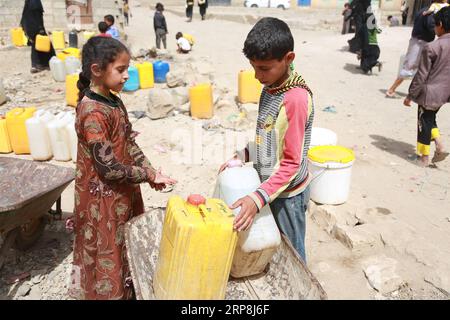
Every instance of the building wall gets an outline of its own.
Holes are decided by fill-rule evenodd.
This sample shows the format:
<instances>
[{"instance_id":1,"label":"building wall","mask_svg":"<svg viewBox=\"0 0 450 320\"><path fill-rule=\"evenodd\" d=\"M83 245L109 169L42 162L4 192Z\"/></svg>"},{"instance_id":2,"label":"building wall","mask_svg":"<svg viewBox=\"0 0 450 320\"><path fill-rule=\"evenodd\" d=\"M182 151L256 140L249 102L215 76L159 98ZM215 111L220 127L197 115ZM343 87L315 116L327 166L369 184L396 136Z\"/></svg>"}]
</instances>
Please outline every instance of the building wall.
<instances>
[{"instance_id":1,"label":"building wall","mask_svg":"<svg viewBox=\"0 0 450 320\"><path fill-rule=\"evenodd\" d=\"M62 30L70 30L74 25L72 19L68 19L67 14L66 0L41 0L44 8L44 23L47 30L49 31L57 29ZM107 14L111 14L115 16L118 29L123 29L122 0L92 0L93 18L93 24L83 25L82 24L81 29L86 29L97 30L97 23L103 20L103 17ZM24 1L10 0L0 0L0 29L8 29L19 26L20 21L23 9L23 5Z\"/></svg>"},{"instance_id":2,"label":"building wall","mask_svg":"<svg viewBox=\"0 0 450 320\"><path fill-rule=\"evenodd\" d=\"M311 0L311 7L316 8L343 8L345 3L351 1L347 0ZM400 9L402 0L372 0L372 6L375 7L377 6L381 9L386 10L390 10L394 11Z\"/></svg>"}]
</instances>

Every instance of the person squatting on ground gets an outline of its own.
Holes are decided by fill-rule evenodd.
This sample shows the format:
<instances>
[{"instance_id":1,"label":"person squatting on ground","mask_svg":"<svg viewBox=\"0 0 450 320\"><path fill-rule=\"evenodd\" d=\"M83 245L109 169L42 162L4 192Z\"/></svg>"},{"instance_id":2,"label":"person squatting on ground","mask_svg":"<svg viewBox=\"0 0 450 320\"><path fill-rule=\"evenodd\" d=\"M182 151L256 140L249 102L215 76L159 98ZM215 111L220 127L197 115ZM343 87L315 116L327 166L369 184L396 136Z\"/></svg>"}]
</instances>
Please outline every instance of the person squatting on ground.
<instances>
[{"instance_id":1,"label":"person squatting on ground","mask_svg":"<svg viewBox=\"0 0 450 320\"><path fill-rule=\"evenodd\" d=\"M177 44L177 48L178 46L177 52L180 53L186 54L190 52L191 50L191 45L187 39L182 36L184 35L180 32L177 32L176 36Z\"/></svg>"},{"instance_id":2,"label":"person squatting on ground","mask_svg":"<svg viewBox=\"0 0 450 320\"><path fill-rule=\"evenodd\" d=\"M124 105L118 94L129 77L128 70L130 59L129 51L120 41L106 37L92 37L84 46L82 52L82 71L78 82L79 102L77 107L75 128L78 136L78 154L76 166L74 217L67 220L67 228L75 232L71 296L80 299L129 299L133 297L133 288L126 253L124 237L124 227L126 222L145 211L139 183L149 183L152 188L159 191L170 185L174 185L176 181L162 174L160 170L155 170L136 143L137 132L133 131Z\"/></svg>"},{"instance_id":3,"label":"person squatting on ground","mask_svg":"<svg viewBox=\"0 0 450 320\"><path fill-rule=\"evenodd\" d=\"M417 72L414 77L409 88L409 93L404 101L404 105L411 106L411 100L418 104L418 117L417 152L421 166L428 166L429 162L430 148L431 141L435 141L436 149L432 162L437 162L442 161L447 157L449 153L445 152L441 137L436 121L436 117L437 113L444 104L450 102L450 7L446 7L435 13L435 32L438 37L438 39L425 45L422 51Z\"/></svg>"},{"instance_id":4,"label":"person squatting on ground","mask_svg":"<svg viewBox=\"0 0 450 320\"><path fill-rule=\"evenodd\" d=\"M165 49L167 49L167 44L166 35L168 34L168 30L166 20L163 14L164 8L163 4L159 3L157 3L155 8L156 8L153 21L154 23L154 27L156 39L156 46L159 50L161 47L161 40Z\"/></svg>"},{"instance_id":5,"label":"person squatting on ground","mask_svg":"<svg viewBox=\"0 0 450 320\"><path fill-rule=\"evenodd\" d=\"M305 240L306 222L305 212L308 206L310 195L309 186L310 178L307 166L307 153L309 149L314 112L312 92L301 76L290 68L295 58L293 37L289 28L285 22L275 18L262 18L250 31L245 41L243 51L255 71L255 76L264 86L260 100L255 140L256 150L256 157L253 161L262 183L256 191L236 201L230 208L234 209L242 207L234 222L234 229L241 231L250 228L256 214L263 207L269 204L279 228L288 238L302 259L306 262ZM249 147L236 153L233 159L238 158L244 162L249 161ZM225 170L232 159L221 166L219 172Z\"/></svg>"}]
</instances>

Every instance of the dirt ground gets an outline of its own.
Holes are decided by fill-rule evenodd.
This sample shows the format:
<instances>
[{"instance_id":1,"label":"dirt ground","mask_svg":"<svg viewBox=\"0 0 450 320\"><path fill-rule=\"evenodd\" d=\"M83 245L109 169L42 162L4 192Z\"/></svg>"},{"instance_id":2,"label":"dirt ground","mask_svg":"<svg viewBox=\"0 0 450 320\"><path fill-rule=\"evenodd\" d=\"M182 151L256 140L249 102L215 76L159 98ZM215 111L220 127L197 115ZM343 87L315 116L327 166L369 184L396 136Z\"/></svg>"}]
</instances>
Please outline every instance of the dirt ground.
<instances>
[{"instance_id":1,"label":"dirt ground","mask_svg":"<svg viewBox=\"0 0 450 320\"><path fill-rule=\"evenodd\" d=\"M331 299L450 299L450 200L448 195L450 160L442 161L433 168L420 168L411 161L415 150L417 106L404 107L401 99L385 99L384 92L396 78L400 55L406 51L411 31L410 27L389 28L382 23L383 31L379 38L383 68L369 76L359 73L356 56L347 51L347 41L354 35L341 35L338 21L303 28L295 18L301 15L306 24L321 12L304 10L279 11L259 9L258 14L274 16L281 15L287 20L297 21L292 28L297 56L295 66L314 91L315 115L314 126L329 128L338 134L338 143L354 150L356 157L353 167L350 196L346 204L337 207L310 205L307 224L307 252L308 266ZM142 188L146 207L164 207L168 198L175 193L185 197L192 193L212 195L218 166L232 155L233 150L253 135L257 105L246 105L248 122L238 131L223 126L215 130L202 128L204 121L191 119L189 115L178 112L173 116L161 120L133 119L134 129L140 132L137 141L152 163L180 181L172 192L158 193L143 184ZM209 64L212 69L216 98L232 100L237 93L237 77L239 70L251 68L242 53L243 42L252 24L221 19L220 14L201 22L196 11L193 23L186 23L179 8L167 9L166 16L169 30L167 50L175 56L171 68L182 67L185 63ZM63 221L51 221L42 239L29 252L10 252L6 265L0 271L0 299L67 299L67 284L65 280L70 271L72 235L65 232ZM57 110L64 109L64 84L54 82L49 72L30 76L29 49L3 48L0 52L1 68L0 73L11 101L0 107L0 114L15 106L35 106ZM133 8L133 18L126 30L132 51L153 46L152 11L145 4ZM159 84L153 89L121 94L129 111L147 110L147 97L150 90L162 89L164 85ZM197 37L194 49L187 57L175 55L175 35L177 31L188 32ZM445 145L450 146L449 108L443 107L438 114L438 123ZM224 125L238 110L236 106L227 106L216 110L216 119ZM66 218L73 210L73 184L63 194L63 210ZM399 87L400 96L406 96L409 81ZM336 113L325 112L324 108L334 106ZM73 163L50 162L55 164L74 167ZM377 270L378 276L373 277L370 270Z\"/></svg>"}]
</instances>

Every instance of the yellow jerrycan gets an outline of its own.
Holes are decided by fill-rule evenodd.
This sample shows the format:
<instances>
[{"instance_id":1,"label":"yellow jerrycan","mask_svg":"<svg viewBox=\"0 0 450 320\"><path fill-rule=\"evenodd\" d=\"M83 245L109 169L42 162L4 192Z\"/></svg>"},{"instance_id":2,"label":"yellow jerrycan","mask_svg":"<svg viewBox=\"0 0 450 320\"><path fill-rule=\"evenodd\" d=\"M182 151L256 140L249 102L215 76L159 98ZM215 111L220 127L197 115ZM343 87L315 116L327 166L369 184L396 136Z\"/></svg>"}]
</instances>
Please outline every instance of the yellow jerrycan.
<instances>
[{"instance_id":1,"label":"yellow jerrycan","mask_svg":"<svg viewBox=\"0 0 450 320\"><path fill-rule=\"evenodd\" d=\"M28 137L26 127L25 121L33 116L36 109L37 108L32 107L28 108L17 108L13 109L6 114L6 120L8 132L12 148L15 154L30 154L30 150Z\"/></svg>"},{"instance_id":2,"label":"yellow jerrycan","mask_svg":"<svg viewBox=\"0 0 450 320\"><path fill-rule=\"evenodd\" d=\"M35 47L36 51L43 52L50 52L51 48L51 44L50 37L46 35L37 35L35 41Z\"/></svg>"},{"instance_id":3,"label":"yellow jerrycan","mask_svg":"<svg viewBox=\"0 0 450 320\"><path fill-rule=\"evenodd\" d=\"M95 36L95 32L88 31L84 31L83 33L83 37L85 44L91 37Z\"/></svg>"},{"instance_id":4,"label":"yellow jerrycan","mask_svg":"<svg viewBox=\"0 0 450 320\"><path fill-rule=\"evenodd\" d=\"M6 118L2 116L0 116L0 153L10 153L12 152L12 148L7 128Z\"/></svg>"},{"instance_id":5,"label":"yellow jerrycan","mask_svg":"<svg viewBox=\"0 0 450 320\"><path fill-rule=\"evenodd\" d=\"M77 85L77 83L79 79L79 74L71 74L66 76L66 101L67 105L74 107L76 107L78 103L78 99L79 91Z\"/></svg>"},{"instance_id":6,"label":"yellow jerrycan","mask_svg":"<svg viewBox=\"0 0 450 320\"><path fill-rule=\"evenodd\" d=\"M143 62L145 63L137 64L136 66L138 70L140 87L142 89L153 88L154 86L154 77L153 64L148 62Z\"/></svg>"},{"instance_id":7,"label":"yellow jerrycan","mask_svg":"<svg viewBox=\"0 0 450 320\"><path fill-rule=\"evenodd\" d=\"M19 47L26 45L25 39L26 39L25 33L21 27L17 27L19 28L14 28L10 30L11 35L11 39L14 46Z\"/></svg>"},{"instance_id":8,"label":"yellow jerrycan","mask_svg":"<svg viewBox=\"0 0 450 320\"><path fill-rule=\"evenodd\" d=\"M76 58L80 59L80 49L76 48L67 48L57 53L57 57L62 61L65 61L66 58L70 56L76 57Z\"/></svg>"},{"instance_id":9,"label":"yellow jerrycan","mask_svg":"<svg viewBox=\"0 0 450 320\"><path fill-rule=\"evenodd\" d=\"M158 260L153 281L153 287L156 298L162 300L191 300L224 299L228 280L238 237L237 232L233 230L234 214L222 200L216 199L206 199L199 195L191 195L186 202L180 196L172 196L168 201L163 228Z\"/></svg>"},{"instance_id":10,"label":"yellow jerrycan","mask_svg":"<svg viewBox=\"0 0 450 320\"><path fill-rule=\"evenodd\" d=\"M206 84L199 84L189 89L190 109L192 117L200 119L209 119L213 117L213 90L211 84L204 83Z\"/></svg>"},{"instance_id":11,"label":"yellow jerrycan","mask_svg":"<svg viewBox=\"0 0 450 320\"><path fill-rule=\"evenodd\" d=\"M64 32L62 31L53 31L52 34L52 41L54 49L59 50L64 49L65 47L65 41Z\"/></svg>"},{"instance_id":12,"label":"yellow jerrycan","mask_svg":"<svg viewBox=\"0 0 450 320\"><path fill-rule=\"evenodd\" d=\"M262 85L255 77L255 72L252 70L243 70L239 72L238 79L238 101L241 103L259 103L260 96L262 91Z\"/></svg>"}]
</instances>

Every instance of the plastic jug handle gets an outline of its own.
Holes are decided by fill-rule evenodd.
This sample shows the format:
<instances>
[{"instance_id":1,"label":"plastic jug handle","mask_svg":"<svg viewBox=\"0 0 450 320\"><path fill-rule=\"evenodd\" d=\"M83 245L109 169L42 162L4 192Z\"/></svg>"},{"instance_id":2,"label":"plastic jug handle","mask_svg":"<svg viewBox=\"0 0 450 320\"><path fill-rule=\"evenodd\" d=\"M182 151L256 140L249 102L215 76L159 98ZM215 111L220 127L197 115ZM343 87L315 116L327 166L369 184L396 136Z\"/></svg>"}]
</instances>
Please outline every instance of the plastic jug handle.
<instances>
[{"instance_id":1,"label":"plastic jug handle","mask_svg":"<svg viewBox=\"0 0 450 320\"><path fill-rule=\"evenodd\" d=\"M198 206L200 213L204 219L205 217L206 219L206 214L208 211L207 207L205 206L207 205L202 204Z\"/></svg>"}]
</instances>

